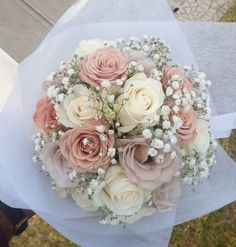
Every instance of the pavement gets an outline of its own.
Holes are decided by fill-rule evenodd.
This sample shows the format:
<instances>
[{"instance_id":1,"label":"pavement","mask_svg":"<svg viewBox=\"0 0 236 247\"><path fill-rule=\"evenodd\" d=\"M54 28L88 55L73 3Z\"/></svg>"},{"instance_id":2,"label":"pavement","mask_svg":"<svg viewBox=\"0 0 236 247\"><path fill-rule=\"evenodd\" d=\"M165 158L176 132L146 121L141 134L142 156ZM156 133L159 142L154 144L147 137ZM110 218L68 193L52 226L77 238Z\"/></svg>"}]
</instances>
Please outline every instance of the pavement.
<instances>
[{"instance_id":1,"label":"pavement","mask_svg":"<svg viewBox=\"0 0 236 247\"><path fill-rule=\"evenodd\" d=\"M34 51L34 50L60 17L76 0L4 0L0 0L0 47L4 50L18 62L22 61L25 57ZM232 0L168 0L178 19L182 21L190 20L191 21L216 21L220 20L227 10L228 6Z\"/></svg>"},{"instance_id":2,"label":"pavement","mask_svg":"<svg viewBox=\"0 0 236 247\"><path fill-rule=\"evenodd\" d=\"M172 8L176 8L180 9L176 12L176 16L179 20L184 21L219 21L223 16L226 12L228 8L234 1L235 0L168 0L168 1L172 7Z\"/></svg>"},{"instance_id":3,"label":"pavement","mask_svg":"<svg viewBox=\"0 0 236 247\"><path fill-rule=\"evenodd\" d=\"M25 57L32 53L60 17L76 0L0 0L0 47L16 60L18 62L22 61Z\"/></svg>"}]
</instances>

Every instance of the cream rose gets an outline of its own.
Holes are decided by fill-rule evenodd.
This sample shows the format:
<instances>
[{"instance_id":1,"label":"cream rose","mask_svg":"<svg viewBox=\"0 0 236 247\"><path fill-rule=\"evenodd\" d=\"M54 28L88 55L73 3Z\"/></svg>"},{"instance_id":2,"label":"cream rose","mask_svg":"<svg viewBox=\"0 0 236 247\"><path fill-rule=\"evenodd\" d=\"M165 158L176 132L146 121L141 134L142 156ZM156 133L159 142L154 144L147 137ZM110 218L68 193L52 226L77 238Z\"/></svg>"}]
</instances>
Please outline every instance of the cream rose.
<instances>
[{"instance_id":1,"label":"cream rose","mask_svg":"<svg viewBox=\"0 0 236 247\"><path fill-rule=\"evenodd\" d=\"M105 48L105 44L103 40L99 39L92 39L90 40L82 40L79 44L79 46L76 52L79 57L83 57L89 54L94 52L98 49L103 48Z\"/></svg>"},{"instance_id":2,"label":"cream rose","mask_svg":"<svg viewBox=\"0 0 236 247\"><path fill-rule=\"evenodd\" d=\"M95 192L93 198L95 206L99 207L106 206L110 210L116 214L126 216L132 215L138 212L142 207L145 202L150 199L151 196L149 192L140 187L134 182L127 178L123 172L121 166L113 166L108 169L105 177L105 181L99 187Z\"/></svg>"},{"instance_id":3,"label":"cream rose","mask_svg":"<svg viewBox=\"0 0 236 247\"><path fill-rule=\"evenodd\" d=\"M91 91L84 86L82 85L78 85L74 87L73 93L69 95L65 98L64 102L59 105L56 105L55 107L58 120L61 124L67 127L72 127L70 128L76 127L80 125L82 121L91 119L96 118L100 108L100 102L91 95Z\"/></svg>"},{"instance_id":4,"label":"cream rose","mask_svg":"<svg viewBox=\"0 0 236 247\"><path fill-rule=\"evenodd\" d=\"M72 198L76 203L76 205L83 209L87 211L96 211L98 208L94 206L93 201L87 197L89 196L82 192L75 192L71 195L72 197Z\"/></svg>"},{"instance_id":5,"label":"cream rose","mask_svg":"<svg viewBox=\"0 0 236 247\"><path fill-rule=\"evenodd\" d=\"M200 119L198 119L197 122L197 128L196 130L197 134L194 140L189 143L189 144L185 146L185 150L187 154L191 153L194 150L203 154L203 155L207 155L206 154L210 144L210 138L209 129L208 131L209 126L208 121Z\"/></svg>"},{"instance_id":6,"label":"cream rose","mask_svg":"<svg viewBox=\"0 0 236 247\"><path fill-rule=\"evenodd\" d=\"M124 94L118 98L116 105L116 109L118 113L118 119L122 126L120 129L122 131L127 132L134 128L139 123L148 123L148 119L153 119L157 114L158 109L162 106L164 99L165 95L162 89L162 84L158 81L151 78L147 78L144 73L139 73L130 78L126 83L124 89ZM124 103L124 97L127 97L127 102ZM122 102L123 106L121 108Z\"/></svg>"}]
</instances>

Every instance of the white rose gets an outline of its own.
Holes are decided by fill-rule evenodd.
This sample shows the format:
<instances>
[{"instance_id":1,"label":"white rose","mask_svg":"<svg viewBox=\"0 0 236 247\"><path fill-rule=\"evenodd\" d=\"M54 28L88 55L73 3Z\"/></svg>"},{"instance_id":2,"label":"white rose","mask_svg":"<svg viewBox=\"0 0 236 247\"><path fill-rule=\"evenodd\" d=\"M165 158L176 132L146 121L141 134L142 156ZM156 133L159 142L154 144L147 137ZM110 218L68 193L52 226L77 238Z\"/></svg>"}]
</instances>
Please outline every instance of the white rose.
<instances>
[{"instance_id":1,"label":"white rose","mask_svg":"<svg viewBox=\"0 0 236 247\"><path fill-rule=\"evenodd\" d=\"M93 39L89 40L83 40L79 43L79 47L77 48L76 53L79 57L83 57L87 55L96 51L97 49L101 48L105 48L105 42L103 40L99 39Z\"/></svg>"},{"instance_id":2,"label":"white rose","mask_svg":"<svg viewBox=\"0 0 236 247\"><path fill-rule=\"evenodd\" d=\"M54 190L57 195L62 198L66 198L68 195L67 189L66 188L62 188L57 186L55 186Z\"/></svg>"},{"instance_id":3,"label":"white rose","mask_svg":"<svg viewBox=\"0 0 236 247\"><path fill-rule=\"evenodd\" d=\"M128 132L132 129L139 123L147 124L149 119L155 119L158 114L158 109L162 106L165 96L163 91L161 82L158 81L151 78L147 78L144 73L139 73L130 78L126 83L124 89L124 94L119 97L117 101L116 108L119 111L118 116L119 121L123 127L120 128L120 131ZM121 103L125 103L122 108L119 110ZM126 96L128 102L124 102L124 96Z\"/></svg>"},{"instance_id":4,"label":"white rose","mask_svg":"<svg viewBox=\"0 0 236 247\"><path fill-rule=\"evenodd\" d=\"M71 193L73 194L71 195L73 199L76 203L76 205L77 205L84 210L89 211L96 211L98 208L95 206L94 205L92 200L88 198L88 197L85 193L81 192L73 192L75 193Z\"/></svg>"},{"instance_id":5,"label":"white rose","mask_svg":"<svg viewBox=\"0 0 236 247\"><path fill-rule=\"evenodd\" d=\"M141 209L143 205L150 197L150 193L146 191L128 178L124 174L120 166L111 166L107 171L104 182L99 187L95 192L93 196L94 205L98 207L106 206L111 211L118 215L127 216L132 215L136 213Z\"/></svg>"},{"instance_id":6,"label":"white rose","mask_svg":"<svg viewBox=\"0 0 236 247\"><path fill-rule=\"evenodd\" d=\"M187 145L186 144L185 150L187 154L191 153L194 150L201 153L205 156L209 147L210 141L210 136L208 128L209 125L207 120L198 119L197 123L197 127L196 132L197 130L197 134L196 138Z\"/></svg>"},{"instance_id":7,"label":"white rose","mask_svg":"<svg viewBox=\"0 0 236 247\"><path fill-rule=\"evenodd\" d=\"M69 127L73 128L79 125L80 125L81 121L96 118L100 108L100 104L96 99L91 96L91 93L89 89L82 85L78 85L74 87L74 93L68 95L60 105L55 105L55 108L59 123L67 127Z\"/></svg>"}]
</instances>

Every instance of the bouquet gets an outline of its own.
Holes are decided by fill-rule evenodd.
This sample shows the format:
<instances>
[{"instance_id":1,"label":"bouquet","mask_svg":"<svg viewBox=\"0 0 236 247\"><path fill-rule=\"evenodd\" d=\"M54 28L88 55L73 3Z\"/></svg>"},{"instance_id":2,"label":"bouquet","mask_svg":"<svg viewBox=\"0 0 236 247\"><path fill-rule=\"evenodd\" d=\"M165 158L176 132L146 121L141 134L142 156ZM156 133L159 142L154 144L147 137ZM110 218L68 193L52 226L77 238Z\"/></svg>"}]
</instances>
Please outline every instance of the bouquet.
<instances>
[{"instance_id":1,"label":"bouquet","mask_svg":"<svg viewBox=\"0 0 236 247\"><path fill-rule=\"evenodd\" d=\"M181 195L181 185L185 184L193 187L208 177L212 166L215 162L216 142L209 129L210 112L208 89L211 83L203 72L198 72L194 66L180 66L173 63L170 57L170 46L162 39L145 35L140 39L132 36L127 42L120 38L115 41L106 41L98 39L81 41L73 56L67 63L61 62L58 70L50 74L46 81L42 85L45 90L45 96L37 102L33 120L39 130L33 137L35 154L32 159L41 165L42 171L52 179L52 189L60 196L64 198L70 196L78 206L84 210L91 211L101 210L102 214L101 224L120 224L132 223L145 216L150 216L155 212L164 212L174 209Z\"/></svg>"}]
</instances>

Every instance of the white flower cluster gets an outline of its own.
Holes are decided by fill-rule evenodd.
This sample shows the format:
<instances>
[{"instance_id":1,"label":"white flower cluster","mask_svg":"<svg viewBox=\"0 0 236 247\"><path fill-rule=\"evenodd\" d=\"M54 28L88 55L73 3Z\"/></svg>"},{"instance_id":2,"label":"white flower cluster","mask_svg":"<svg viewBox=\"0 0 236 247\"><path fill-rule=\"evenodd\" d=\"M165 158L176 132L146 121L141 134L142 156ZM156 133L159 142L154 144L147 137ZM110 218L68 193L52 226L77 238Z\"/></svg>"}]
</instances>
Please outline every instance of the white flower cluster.
<instances>
[{"instance_id":1,"label":"white flower cluster","mask_svg":"<svg viewBox=\"0 0 236 247\"><path fill-rule=\"evenodd\" d=\"M182 175L183 183L190 186L190 184L194 188L197 184L202 183L205 179L209 177L210 173L210 169L216 162L215 158L216 154L216 149L217 143L213 137L211 134L211 136L210 145L207 154L205 155L194 150L190 155L187 155L183 156L183 161L182 163L183 167L181 171Z\"/></svg>"},{"instance_id":2,"label":"white flower cluster","mask_svg":"<svg viewBox=\"0 0 236 247\"><path fill-rule=\"evenodd\" d=\"M140 50L142 45L140 39L136 37L130 37L129 41L127 42L125 47L124 50Z\"/></svg>"},{"instance_id":3,"label":"white flower cluster","mask_svg":"<svg viewBox=\"0 0 236 247\"><path fill-rule=\"evenodd\" d=\"M194 70L189 72L193 74L191 76L193 84L195 90L192 93L193 103L194 107L198 112L202 119L209 120L211 115L210 102L210 98L209 94L208 89L211 85L211 81L206 79L206 77L205 73L201 72L195 72Z\"/></svg>"},{"instance_id":4,"label":"white flower cluster","mask_svg":"<svg viewBox=\"0 0 236 247\"><path fill-rule=\"evenodd\" d=\"M53 72L47 79L46 81L47 89L47 96L55 103L59 103L64 102L66 96L70 94L73 90L74 86L75 85L79 82L77 77L78 73L77 68L78 64L78 60L77 55L74 55L72 59L71 59L69 63L61 62L57 72Z\"/></svg>"},{"instance_id":5,"label":"white flower cluster","mask_svg":"<svg viewBox=\"0 0 236 247\"><path fill-rule=\"evenodd\" d=\"M35 153L34 157L33 155L33 160L34 162L38 162L40 159L39 160L39 155L42 150L48 143L55 142L58 138L58 136L62 133L60 132L52 132L48 134L42 133L38 133L34 134L32 138L33 142L33 146Z\"/></svg>"},{"instance_id":6,"label":"white flower cluster","mask_svg":"<svg viewBox=\"0 0 236 247\"><path fill-rule=\"evenodd\" d=\"M125 225L127 222L129 217L127 216L122 216L115 213L106 208L103 208L103 212L102 219L100 221L101 224L104 225L108 224L112 225L123 224Z\"/></svg>"},{"instance_id":7,"label":"white flower cluster","mask_svg":"<svg viewBox=\"0 0 236 247\"><path fill-rule=\"evenodd\" d=\"M160 68L169 61L170 61L169 56L170 52L170 48L168 44L164 40L160 38L150 37L147 35L143 35L143 43L140 39L136 37L131 37L129 41L127 42L125 47L122 49L125 51L133 50L144 51L147 55L149 57L154 61L158 69L159 68ZM141 66L140 68L137 69L141 69Z\"/></svg>"},{"instance_id":8,"label":"white flower cluster","mask_svg":"<svg viewBox=\"0 0 236 247\"><path fill-rule=\"evenodd\" d=\"M104 169L100 168L99 168L97 177L96 177L91 180L90 181L88 185L87 191L87 195L88 193L90 200L95 192L99 187L100 186L105 184L104 179L104 178L106 171Z\"/></svg>"},{"instance_id":9,"label":"white flower cluster","mask_svg":"<svg viewBox=\"0 0 236 247\"><path fill-rule=\"evenodd\" d=\"M150 37L146 35L143 36L144 41L143 50L147 52L148 56L150 56L156 64L157 68L161 68L164 64L167 64L170 60L169 55L171 51L170 47L166 42L166 41L160 38Z\"/></svg>"},{"instance_id":10,"label":"white flower cluster","mask_svg":"<svg viewBox=\"0 0 236 247\"><path fill-rule=\"evenodd\" d=\"M129 63L128 66L128 74L131 78L131 76L136 74L140 72L143 72L144 68L143 66L134 61L133 61Z\"/></svg>"},{"instance_id":11,"label":"white flower cluster","mask_svg":"<svg viewBox=\"0 0 236 247\"><path fill-rule=\"evenodd\" d=\"M171 158L174 159L176 154L175 155L175 151L172 150L172 145L176 144L177 140L174 134L170 131L166 131L165 128L161 129L161 128L147 128L142 131L142 136L150 143L150 147L148 151L148 155L153 158L155 158L156 162L157 165L164 162L164 154L167 153L171 153ZM170 127L169 125L168 130Z\"/></svg>"}]
</instances>

